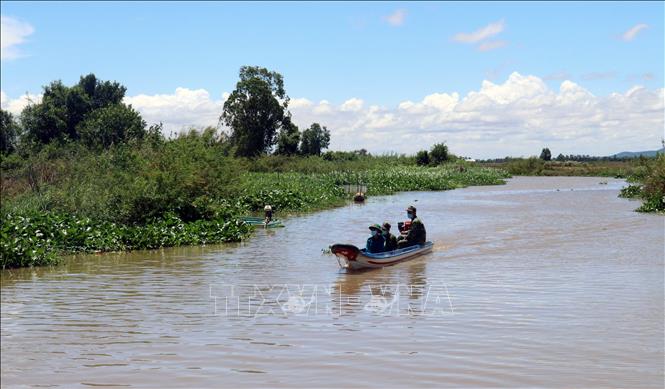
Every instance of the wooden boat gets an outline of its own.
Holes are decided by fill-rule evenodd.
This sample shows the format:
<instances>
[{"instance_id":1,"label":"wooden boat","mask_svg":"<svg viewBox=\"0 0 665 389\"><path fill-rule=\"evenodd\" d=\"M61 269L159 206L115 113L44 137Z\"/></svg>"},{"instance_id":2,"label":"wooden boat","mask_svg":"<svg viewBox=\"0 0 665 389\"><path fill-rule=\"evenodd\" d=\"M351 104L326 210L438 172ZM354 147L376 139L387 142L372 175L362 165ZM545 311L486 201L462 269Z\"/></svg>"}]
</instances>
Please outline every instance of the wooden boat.
<instances>
[{"instance_id":1,"label":"wooden boat","mask_svg":"<svg viewBox=\"0 0 665 389\"><path fill-rule=\"evenodd\" d=\"M245 216L241 218L245 223L246 223L253 226L263 226L267 228L272 228L285 227L280 220L274 219L266 225L265 223L265 219L260 217L249 216Z\"/></svg>"},{"instance_id":2,"label":"wooden boat","mask_svg":"<svg viewBox=\"0 0 665 389\"><path fill-rule=\"evenodd\" d=\"M427 242L423 244L412 246L388 252L378 253L368 253L366 249L362 249L350 244L335 244L330 247L331 252L336 256L340 267L347 269L355 270L367 268L379 268L394 265L398 263L410 260L418 256L432 251L433 246L433 242Z\"/></svg>"}]
</instances>

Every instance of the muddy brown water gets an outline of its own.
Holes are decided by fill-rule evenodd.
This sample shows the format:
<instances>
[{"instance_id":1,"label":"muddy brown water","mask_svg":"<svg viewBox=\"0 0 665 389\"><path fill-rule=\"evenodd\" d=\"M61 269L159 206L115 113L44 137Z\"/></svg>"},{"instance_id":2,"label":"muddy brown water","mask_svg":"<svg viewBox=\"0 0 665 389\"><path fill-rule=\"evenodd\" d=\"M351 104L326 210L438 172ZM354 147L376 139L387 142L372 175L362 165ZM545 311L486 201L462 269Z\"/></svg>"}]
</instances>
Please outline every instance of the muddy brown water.
<instances>
[{"instance_id":1,"label":"muddy brown water","mask_svg":"<svg viewBox=\"0 0 665 389\"><path fill-rule=\"evenodd\" d=\"M372 198L364 205L352 205L285 220L286 229L260 230L244 244L180 248L117 254L75 256L58 267L1 271L1 375L3 387L37 386L222 387L576 387L662 387L664 370L664 271L665 217L632 212L639 204L616 197L623 181L600 178L517 177L504 186L475 187L445 192L412 192ZM364 243L370 223L402 220L406 205L415 204L435 245L433 253L392 267L350 275L339 270L335 258L321 251L334 242Z\"/></svg>"}]
</instances>

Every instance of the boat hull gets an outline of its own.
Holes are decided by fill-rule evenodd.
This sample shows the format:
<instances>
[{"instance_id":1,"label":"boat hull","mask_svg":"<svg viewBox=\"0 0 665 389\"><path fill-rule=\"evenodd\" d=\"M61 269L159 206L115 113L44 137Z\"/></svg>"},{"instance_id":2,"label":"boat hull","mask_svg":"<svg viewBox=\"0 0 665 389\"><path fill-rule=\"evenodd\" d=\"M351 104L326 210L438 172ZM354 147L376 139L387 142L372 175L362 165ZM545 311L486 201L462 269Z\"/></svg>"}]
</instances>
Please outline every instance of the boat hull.
<instances>
[{"instance_id":1,"label":"boat hull","mask_svg":"<svg viewBox=\"0 0 665 389\"><path fill-rule=\"evenodd\" d=\"M433 246L433 242L427 242L423 244L409 247L388 252L374 254L368 253L363 249L362 250L353 245L345 244L336 244L331 247L331 251L337 258L341 268L353 270L380 268L390 266L407 261L432 251Z\"/></svg>"},{"instance_id":2,"label":"boat hull","mask_svg":"<svg viewBox=\"0 0 665 389\"><path fill-rule=\"evenodd\" d=\"M268 228L275 228L284 227L284 226L280 220L274 219L269 223L266 226L265 221L265 219L258 217L253 217L245 216L247 217L242 217L242 220L246 223L252 226L260 226Z\"/></svg>"}]
</instances>

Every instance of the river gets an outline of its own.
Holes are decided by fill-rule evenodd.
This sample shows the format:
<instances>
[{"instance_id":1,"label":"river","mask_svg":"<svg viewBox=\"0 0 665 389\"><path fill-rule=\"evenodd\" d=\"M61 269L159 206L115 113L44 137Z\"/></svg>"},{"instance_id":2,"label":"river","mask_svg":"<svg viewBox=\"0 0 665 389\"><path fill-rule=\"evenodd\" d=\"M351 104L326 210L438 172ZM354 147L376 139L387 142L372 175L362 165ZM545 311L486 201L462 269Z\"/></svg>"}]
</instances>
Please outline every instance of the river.
<instances>
[{"instance_id":1,"label":"river","mask_svg":"<svg viewBox=\"0 0 665 389\"><path fill-rule=\"evenodd\" d=\"M3 387L32 386L231 387L551 387L663 387L664 374L664 273L665 217L633 212L639 203L616 197L624 181L601 178L557 177L516 177L503 186L474 187L444 192L410 192L368 199L367 205L351 205L285 220L286 229L258 230L252 238L241 244L178 248L127 253L75 256L56 267L1 271L1 378ZM409 204L415 205L435 246L433 253L392 267L354 274L341 272L334 257L323 251L334 242L364 243L370 223L402 220Z\"/></svg>"}]
</instances>

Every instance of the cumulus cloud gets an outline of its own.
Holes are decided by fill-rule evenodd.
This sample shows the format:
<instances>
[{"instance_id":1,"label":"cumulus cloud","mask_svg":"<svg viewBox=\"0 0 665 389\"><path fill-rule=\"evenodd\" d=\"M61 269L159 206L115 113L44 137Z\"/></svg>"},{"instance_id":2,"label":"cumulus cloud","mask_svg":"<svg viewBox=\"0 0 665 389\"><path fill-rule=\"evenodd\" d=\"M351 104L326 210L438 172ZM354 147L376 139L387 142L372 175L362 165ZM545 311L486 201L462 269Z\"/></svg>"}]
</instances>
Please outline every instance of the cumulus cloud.
<instances>
[{"instance_id":1,"label":"cumulus cloud","mask_svg":"<svg viewBox=\"0 0 665 389\"><path fill-rule=\"evenodd\" d=\"M34 32L34 28L29 24L17 19L5 16L0 16L0 58L3 60L10 60L15 59L21 56L21 53L18 48L19 45L25 42L26 38Z\"/></svg>"},{"instance_id":2,"label":"cumulus cloud","mask_svg":"<svg viewBox=\"0 0 665 389\"><path fill-rule=\"evenodd\" d=\"M363 100L356 98L351 98L343 103L340 108L341 111L347 111L356 112L362 109L364 103Z\"/></svg>"},{"instance_id":3,"label":"cumulus cloud","mask_svg":"<svg viewBox=\"0 0 665 389\"><path fill-rule=\"evenodd\" d=\"M458 33L452 37L452 40L457 42L464 43L474 44L489 38L496 35L500 33L504 30L505 25L504 20L499 20L499 21L491 23L471 33Z\"/></svg>"},{"instance_id":4,"label":"cumulus cloud","mask_svg":"<svg viewBox=\"0 0 665 389\"><path fill-rule=\"evenodd\" d=\"M384 20L389 24L396 27L399 26L403 25L404 22L406 18L406 11L402 9L397 10L391 14L384 17Z\"/></svg>"},{"instance_id":5,"label":"cumulus cloud","mask_svg":"<svg viewBox=\"0 0 665 389\"><path fill-rule=\"evenodd\" d=\"M542 78L513 72L502 82L483 81L478 89L463 95L453 91L442 91L430 94L417 101L405 100L391 107L368 104L356 96L338 104L323 100L317 103L305 98L293 98L289 106L295 123L302 129L314 122L326 125L331 132L331 150L350 150L364 148L373 153L391 152L412 153L438 142L447 141L453 153L480 158L535 155L546 145L555 153L575 153L607 155L626 150L640 150L658 148L664 125L665 96L663 88L651 90L641 86L603 96L596 96L582 86L570 80L563 80L557 89L549 88ZM167 133L195 127L216 126L225 98L213 99L207 90L179 88L173 94L141 95L126 98L125 102L133 105L149 123L163 122ZM19 107L19 103L2 93L2 107Z\"/></svg>"},{"instance_id":6,"label":"cumulus cloud","mask_svg":"<svg viewBox=\"0 0 665 389\"><path fill-rule=\"evenodd\" d=\"M635 87L623 93L614 93L608 96L596 96L580 85L568 80L563 81L557 90L550 89L540 77L513 73L502 83L483 81L479 89L462 96L455 92L443 92L430 94L417 101L403 101L395 107L366 106L354 111L347 110L346 102L336 106L329 103L292 107L294 121L301 127L313 122L323 123L332 131L332 149L354 149L365 148L375 153L391 151L411 153L441 141L448 141L452 151L458 154L484 158L511 155L533 155L546 145L556 152L607 155L623 150L636 150L654 148L659 144L663 126L663 89L651 90L641 87ZM317 112L323 105L326 109L325 117Z\"/></svg>"},{"instance_id":7,"label":"cumulus cloud","mask_svg":"<svg viewBox=\"0 0 665 389\"><path fill-rule=\"evenodd\" d=\"M229 94L224 94L222 99L216 100L212 99L208 91L200 89L177 88L174 94L140 95L129 97L125 97L124 102L131 105L140 112L145 120L150 124L162 122L166 133L179 132L193 127L202 128L208 126L216 126L222 111L223 103Z\"/></svg>"},{"instance_id":8,"label":"cumulus cloud","mask_svg":"<svg viewBox=\"0 0 665 389\"><path fill-rule=\"evenodd\" d=\"M648 28L649 26L646 24L641 23L632 27L626 31L621 35L621 39L626 42L631 41L643 30Z\"/></svg>"}]
</instances>

